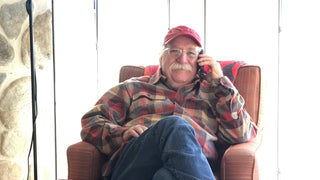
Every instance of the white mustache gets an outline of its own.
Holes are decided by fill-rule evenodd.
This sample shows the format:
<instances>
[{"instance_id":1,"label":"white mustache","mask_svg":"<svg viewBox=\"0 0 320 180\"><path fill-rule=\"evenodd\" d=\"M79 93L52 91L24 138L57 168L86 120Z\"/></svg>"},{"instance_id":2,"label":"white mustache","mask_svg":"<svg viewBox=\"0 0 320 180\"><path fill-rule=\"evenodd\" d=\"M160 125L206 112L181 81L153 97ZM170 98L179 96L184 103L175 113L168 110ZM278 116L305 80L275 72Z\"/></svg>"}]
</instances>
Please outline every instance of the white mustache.
<instances>
[{"instance_id":1,"label":"white mustache","mask_svg":"<svg viewBox=\"0 0 320 180\"><path fill-rule=\"evenodd\" d=\"M170 70L180 70L178 69L192 71L192 69L191 65L187 64L181 64L176 62L170 65Z\"/></svg>"}]
</instances>

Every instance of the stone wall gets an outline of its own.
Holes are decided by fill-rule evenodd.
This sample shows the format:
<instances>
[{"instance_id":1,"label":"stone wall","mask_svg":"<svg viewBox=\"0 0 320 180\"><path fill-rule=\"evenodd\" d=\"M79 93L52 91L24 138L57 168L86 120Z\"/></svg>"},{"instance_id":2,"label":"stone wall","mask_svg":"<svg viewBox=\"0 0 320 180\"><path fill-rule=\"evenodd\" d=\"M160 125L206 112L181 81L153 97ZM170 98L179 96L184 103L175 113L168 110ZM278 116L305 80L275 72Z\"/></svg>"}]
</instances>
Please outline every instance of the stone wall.
<instances>
[{"instance_id":1,"label":"stone wall","mask_svg":"<svg viewBox=\"0 0 320 180\"><path fill-rule=\"evenodd\" d=\"M27 0L0 0L0 180L14 180L27 179L27 157L31 141L32 127L31 98L30 61L29 19L25 5ZM53 51L52 44L52 17L51 7L46 4L48 0L33 0L34 34L34 53L37 71L45 71L48 69L47 64L52 64L52 55Z\"/></svg>"}]
</instances>

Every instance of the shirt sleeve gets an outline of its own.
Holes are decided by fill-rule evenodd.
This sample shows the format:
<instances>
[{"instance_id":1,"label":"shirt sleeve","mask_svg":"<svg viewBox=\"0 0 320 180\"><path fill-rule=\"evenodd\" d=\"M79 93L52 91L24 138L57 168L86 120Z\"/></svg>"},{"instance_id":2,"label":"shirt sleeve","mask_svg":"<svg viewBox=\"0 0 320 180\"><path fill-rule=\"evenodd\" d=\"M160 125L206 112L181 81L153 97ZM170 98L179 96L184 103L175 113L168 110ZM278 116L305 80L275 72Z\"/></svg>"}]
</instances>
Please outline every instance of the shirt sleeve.
<instances>
[{"instance_id":1,"label":"shirt sleeve","mask_svg":"<svg viewBox=\"0 0 320 180\"><path fill-rule=\"evenodd\" d=\"M120 148L123 142L122 136L123 132L128 128L123 126L126 118L126 113L130 103L130 98L128 94L124 84L121 84L111 89L103 95L92 109L83 116L81 122L82 126L81 135L82 140L87 141L91 143L97 147L101 152L105 153L109 157Z\"/></svg>"},{"instance_id":2,"label":"shirt sleeve","mask_svg":"<svg viewBox=\"0 0 320 180\"><path fill-rule=\"evenodd\" d=\"M215 106L215 109L217 118L216 118L219 123L217 134L218 138L223 141L229 144L234 144L246 142L256 134L256 127L252 121L250 116L244 108L245 101L238 91L231 82L225 75L224 77L213 80L212 84L214 87L214 93L218 100Z\"/></svg>"}]
</instances>

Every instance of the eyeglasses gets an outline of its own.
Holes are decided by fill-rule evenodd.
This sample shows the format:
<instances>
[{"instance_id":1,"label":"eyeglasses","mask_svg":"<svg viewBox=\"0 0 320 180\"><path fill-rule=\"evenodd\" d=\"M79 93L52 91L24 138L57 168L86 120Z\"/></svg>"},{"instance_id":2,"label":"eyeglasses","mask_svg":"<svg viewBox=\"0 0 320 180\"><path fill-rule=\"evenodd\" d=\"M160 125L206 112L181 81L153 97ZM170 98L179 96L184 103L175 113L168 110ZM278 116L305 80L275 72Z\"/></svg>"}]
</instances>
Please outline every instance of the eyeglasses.
<instances>
[{"instance_id":1,"label":"eyeglasses","mask_svg":"<svg viewBox=\"0 0 320 180\"><path fill-rule=\"evenodd\" d=\"M183 49L172 47L174 48L166 48L165 51L167 51L169 56L173 57L174 58L179 58L182 54L183 51L185 51L187 56L187 59L190 60L196 60L198 57L199 53L201 50L201 48L199 48L188 50L181 50Z\"/></svg>"}]
</instances>

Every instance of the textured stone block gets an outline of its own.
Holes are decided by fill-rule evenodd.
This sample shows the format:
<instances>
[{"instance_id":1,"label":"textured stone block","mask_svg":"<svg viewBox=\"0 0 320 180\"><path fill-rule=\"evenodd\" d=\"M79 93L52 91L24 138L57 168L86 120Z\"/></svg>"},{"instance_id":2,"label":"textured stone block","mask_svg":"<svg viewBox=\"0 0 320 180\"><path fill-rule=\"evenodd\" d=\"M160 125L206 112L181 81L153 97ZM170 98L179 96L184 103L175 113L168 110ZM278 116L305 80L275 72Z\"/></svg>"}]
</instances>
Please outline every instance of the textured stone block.
<instances>
[{"instance_id":1,"label":"textured stone block","mask_svg":"<svg viewBox=\"0 0 320 180\"><path fill-rule=\"evenodd\" d=\"M29 134L29 137L22 133L22 131L8 131L2 133L0 139L1 144L0 151L3 156L11 158L20 156L21 157L26 157L28 153L28 146L30 145L31 139L31 134Z\"/></svg>"},{"instance_id":2,"label":"textured stone block","mask_svg":"<svg viewBox=\"0 0 320 180\"><path fill-rule=\"evenodd\" d=\"M8 161L0 161L0 180L21 180L23 175L23 169L19 164Z\"/></svg>"},{"instance_id":3,"label":"textured stone block","mask_svg":"<svg viewBox=\"0 0 320 180\"><path fill-rule=\"evenodd\" d=\"M7 36L11 39L16 39L19 35L20 34L22 25L28 15L27 11L26 10L26 2L27 1L23 0L22 1L11 4L5 4L1 7L0 12L0 23L3 29Z\"/></svg>"},{"instance_id":4,"label":"textured stone block","mask_svg":"<svg viewBox=\"0 0 320 180\"><path fill-rule=\"evenodd\" d=\"M13 60L14 56L14 51L13 47L12 47L4 36L0 34L0 66L3 65L5 65L9 63Z\"/></svg>"},{"instance_id":5,"label":"textured stone block","mask_svg":"<svg viewBox=\"0 0 320 180\"><path fill-rule=\"evenodd\" d=\"M49 10L42 14L37 16L34 21L34 50L35 64L36 64L38 68L43 69L45 65L44 66L45 62L52 59L52 54L53 50L52 45L52 23L51 25L52 14L50 10ZM30 67L30 40L29 27L23 34L22 40L21 53L23 63L28 67Z\"/></svg>"},{"instance_id":6,"label":"textured stone block","mask_svg":"<svg viewBox=\"0 0 320 180\"><path fill-rule=\"evenodd\" d=\"M10 129L17 128L21 127L30 128L29 123L31 126L31 116L32 118L31 111L31 81L30 77L23 77L19 79L18 79L11 83L7 89L5 89L5 90L0 101L0 119L2 123L6 128Z\"/></svg>"}]
</instances>

